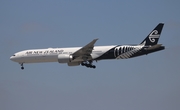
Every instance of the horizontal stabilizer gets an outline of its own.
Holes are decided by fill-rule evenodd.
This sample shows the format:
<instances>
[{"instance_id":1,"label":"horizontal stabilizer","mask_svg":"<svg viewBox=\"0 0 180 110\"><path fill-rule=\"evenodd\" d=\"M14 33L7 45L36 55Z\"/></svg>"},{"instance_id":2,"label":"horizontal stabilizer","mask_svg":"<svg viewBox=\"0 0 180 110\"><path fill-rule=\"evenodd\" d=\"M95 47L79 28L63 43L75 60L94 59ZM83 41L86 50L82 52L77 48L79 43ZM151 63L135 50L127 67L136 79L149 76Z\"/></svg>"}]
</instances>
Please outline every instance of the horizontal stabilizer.
<instances>
[{"instance_id":1,"label":"horizontal stabilizer","mask_svg":"<svg viewBox=\"0 0 180 110\"><path fill-rule=\"evenodd\" d=\"M162 44L156 44L158 45L154 45L146 49L147 50L153 50L158 48L162 46Z\"/></svg>"}]
</instances>

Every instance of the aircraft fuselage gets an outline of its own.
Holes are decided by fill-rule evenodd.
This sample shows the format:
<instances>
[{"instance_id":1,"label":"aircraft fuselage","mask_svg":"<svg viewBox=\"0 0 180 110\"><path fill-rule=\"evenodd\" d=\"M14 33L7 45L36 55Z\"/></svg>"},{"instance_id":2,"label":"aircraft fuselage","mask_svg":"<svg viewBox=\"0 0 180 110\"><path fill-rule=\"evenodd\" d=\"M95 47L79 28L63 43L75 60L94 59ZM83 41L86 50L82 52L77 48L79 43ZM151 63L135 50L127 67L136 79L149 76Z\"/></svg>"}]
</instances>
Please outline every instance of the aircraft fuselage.
<instances>
[{"instance_id":1,"label":"aircraft fuselage","mask_svg":"<svg viewBox=\"0 0 180 110\"><path fill-rule=\"evenodd\" d=\"M94 61L109 59L126 59L143 55L158 51L165 49L165 47L161 44L157 44L160 37L161 32L164 25L163 23L159 23L151 32L140 44L134 45L121 45L101 46L94 46L94 45L98 39L95 39L86 45L82 47L76 47L62 48L58 48L38 49L34 49L21 51L16 53L12 56L10 58L12 61L17 62L21 65L21 69L24 69L23 64L26 63L33 63L48 62L52 62L67 63L69 67L70 66L76 66L80 65L92 68L96 68L96 66L91 64Z\"/></svg>"}]
</instances>

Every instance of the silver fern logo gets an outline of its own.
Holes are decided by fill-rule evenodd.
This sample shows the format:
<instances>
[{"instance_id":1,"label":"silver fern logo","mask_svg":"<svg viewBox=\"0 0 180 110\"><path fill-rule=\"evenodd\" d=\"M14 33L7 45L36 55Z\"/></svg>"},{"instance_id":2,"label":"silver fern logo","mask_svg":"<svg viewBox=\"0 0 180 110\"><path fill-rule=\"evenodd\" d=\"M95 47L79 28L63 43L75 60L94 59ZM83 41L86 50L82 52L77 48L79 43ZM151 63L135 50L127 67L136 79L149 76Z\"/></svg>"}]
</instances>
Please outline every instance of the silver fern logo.
<instances>
[{"instance_id":1,"label":"silver fern logo","mask_svg":"<svg viewBox=\"0 0 180 110\"><path fill-rule=\"evenodd\" d=\"M149 36L149 40L153 43L155 42L155 38L159 38L160 35L159 35L157 30L155 30L151 32Z\"/></svg>"},{"instance_id":2,"label":"silver fern logo","mask_svg":"<svg viewBox=\"0 0 180 110\"><path fill-rule=\"evenodd\" d=\"M142 43L141 45L133 46L126 45L124 46L119 46L114 49L114 57L117 59L125 59L129 58L139 51L140 50L141 50L144 45Z\"/></svg>"}]
</instances>

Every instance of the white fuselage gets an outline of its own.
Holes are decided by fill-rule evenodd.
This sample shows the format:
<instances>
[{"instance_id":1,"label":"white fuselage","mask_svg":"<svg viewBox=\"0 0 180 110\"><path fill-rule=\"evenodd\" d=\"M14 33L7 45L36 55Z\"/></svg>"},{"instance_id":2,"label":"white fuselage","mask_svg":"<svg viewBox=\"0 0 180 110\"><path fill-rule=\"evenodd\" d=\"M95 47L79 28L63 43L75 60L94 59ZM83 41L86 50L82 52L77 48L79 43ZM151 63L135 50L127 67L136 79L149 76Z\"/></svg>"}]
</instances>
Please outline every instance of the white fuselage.
<instances>
[{"instance_id":1,"label":"white fuselage","mask_svg":"<svg viewBox=\"0 0 180 110\"><path fill-rule=\"evenodd\" d=\"M71 54L75 52L81 48L82 47L72 47L70 48L54 48L42 49L38 49L26 50L15 53L14 55L10 57L11 60L19 63L32 63L49 62L58 62L58 55L67 54ZM95 46L91 54L92 58L93 59L94 59L100 56L110 49L116 46Z\"/></svg>"}]
</instances>

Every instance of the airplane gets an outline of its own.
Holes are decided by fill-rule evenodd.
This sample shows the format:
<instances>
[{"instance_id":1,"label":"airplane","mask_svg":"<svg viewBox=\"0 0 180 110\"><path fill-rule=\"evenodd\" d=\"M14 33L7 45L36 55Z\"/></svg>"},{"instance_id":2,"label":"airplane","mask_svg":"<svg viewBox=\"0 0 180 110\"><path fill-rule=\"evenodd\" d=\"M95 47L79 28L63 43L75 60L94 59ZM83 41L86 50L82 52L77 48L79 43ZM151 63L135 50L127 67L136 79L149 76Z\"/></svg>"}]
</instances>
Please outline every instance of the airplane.
<instances>
[{"instance_id":1,"label":"airplane","mask_svg":"<svg viewBox=\"0 0 180 110\"><path fill-rule=\"evenodd\" d=\"M94 66L92 61L96 61L110 59L126 59L148 54L151 53L159 51L165 49L165 46L162 46L162 44L157 44L160 37L160 35L164 25L164 23L159 23L150 33L140 44L134 45L120 45L100 46L94 46L94 45L98 39L95 39L86 45L82 47L81 47L58 48L37 49L26 50L15 53L14 55L10 57L11 61L18 62L21 66L22 71L24 68L23 64L27 63L31 63L50 62L54 62L65 63L69 66L77 66L81 65L90 68L96 68L95 64Z\"/></svg>"}]
</instances>

